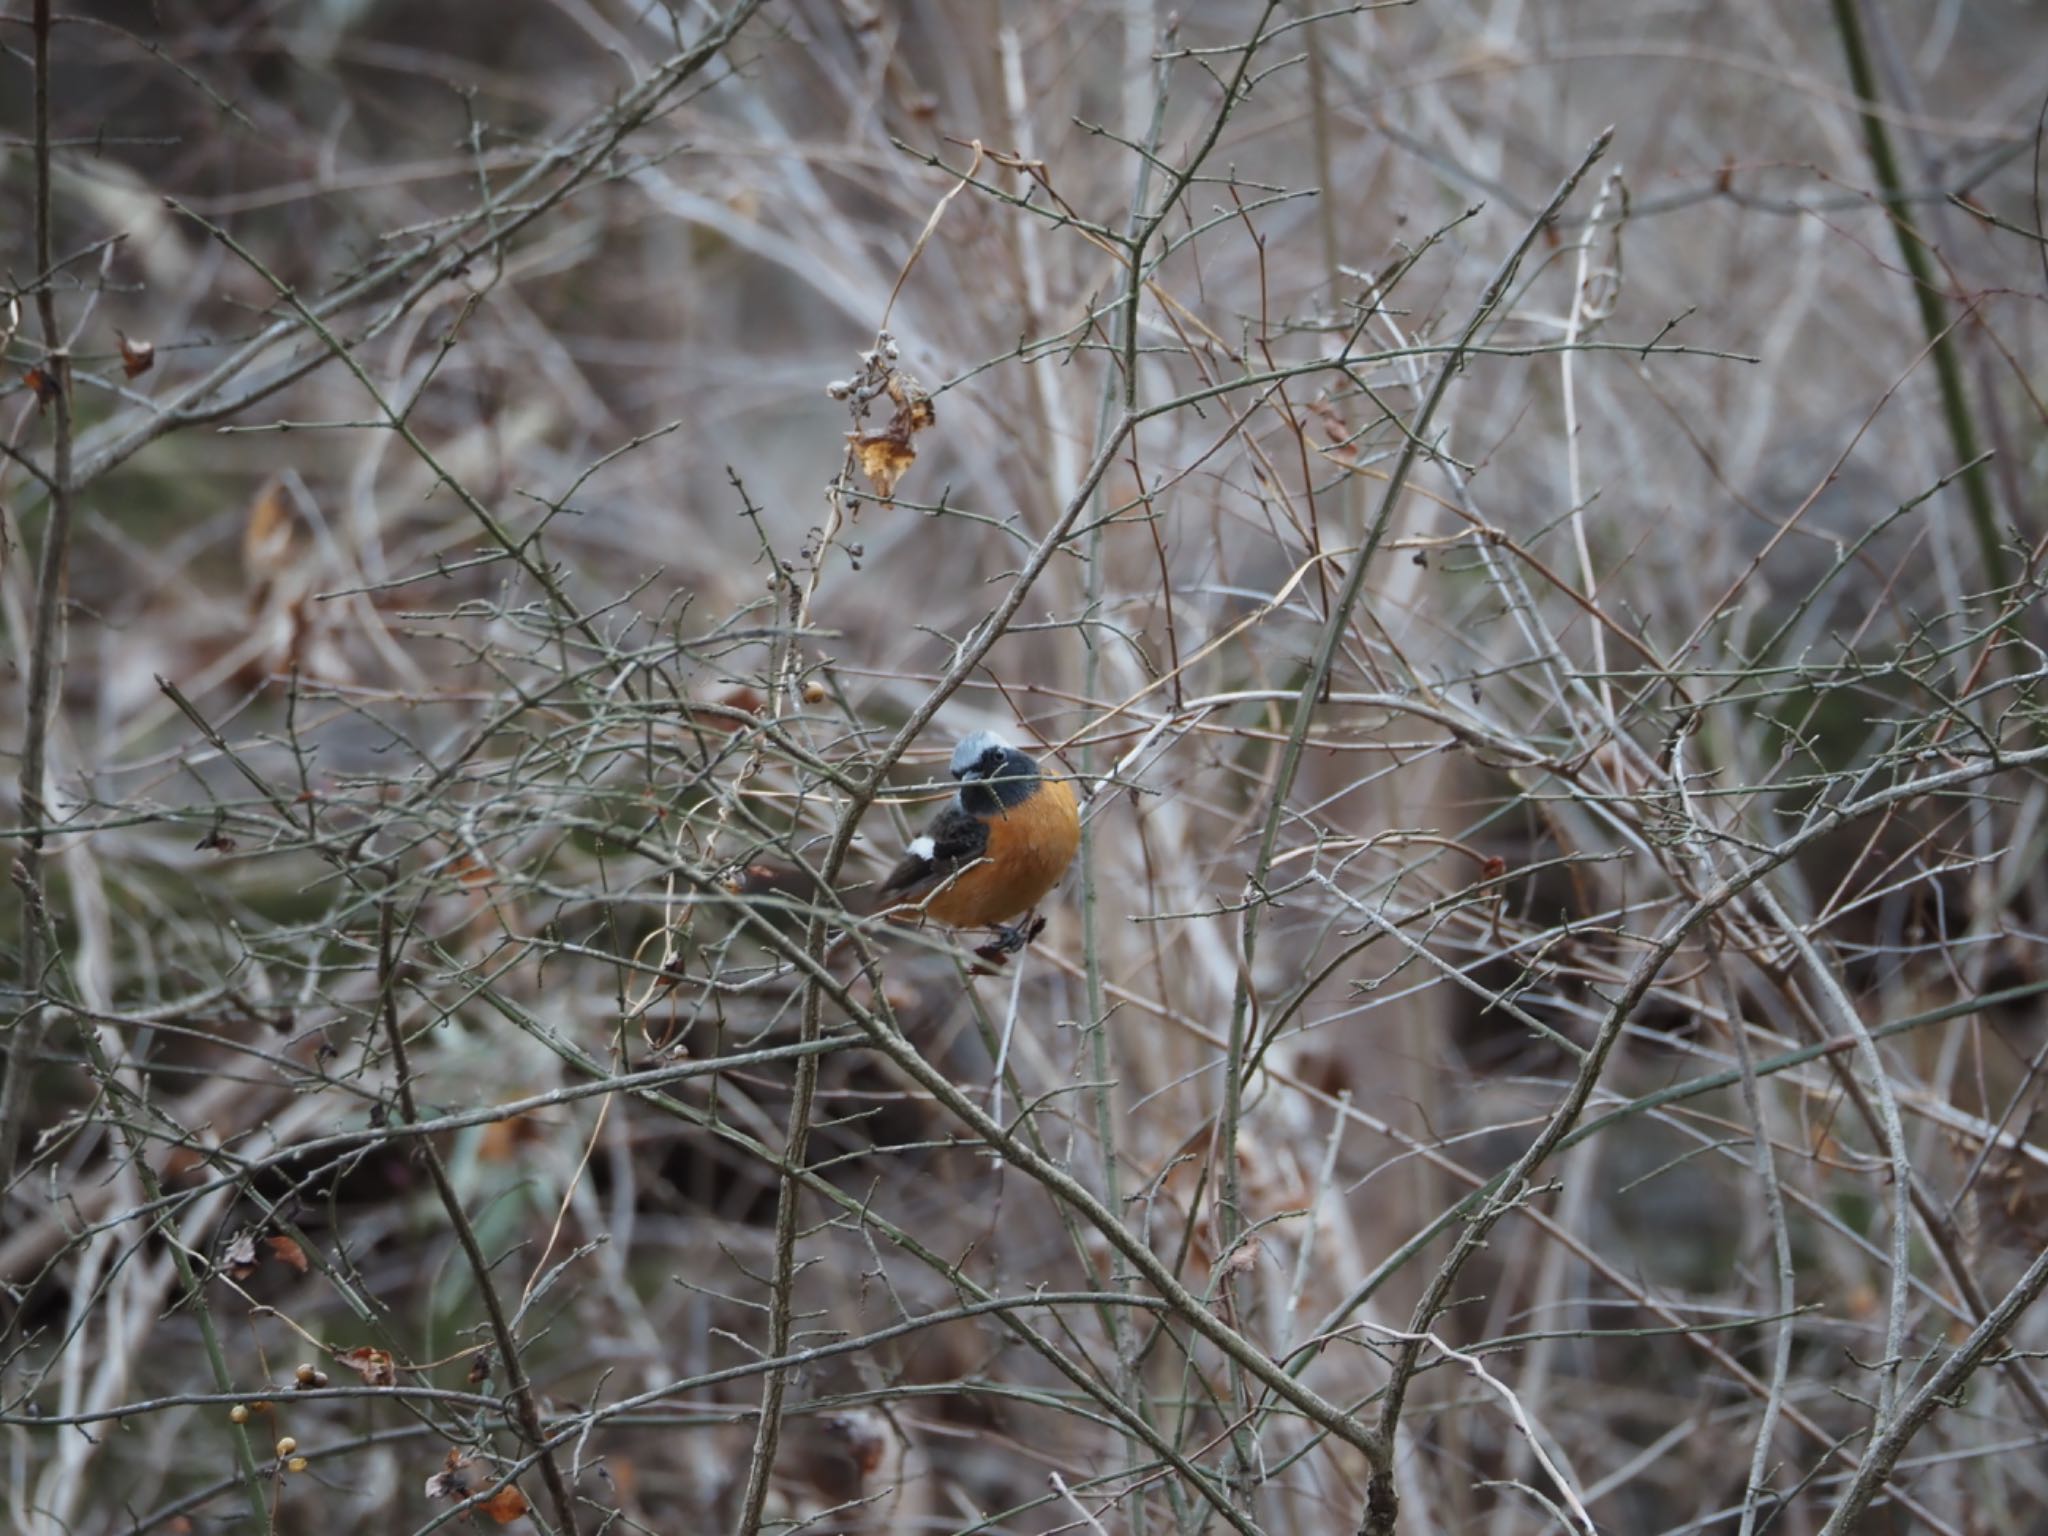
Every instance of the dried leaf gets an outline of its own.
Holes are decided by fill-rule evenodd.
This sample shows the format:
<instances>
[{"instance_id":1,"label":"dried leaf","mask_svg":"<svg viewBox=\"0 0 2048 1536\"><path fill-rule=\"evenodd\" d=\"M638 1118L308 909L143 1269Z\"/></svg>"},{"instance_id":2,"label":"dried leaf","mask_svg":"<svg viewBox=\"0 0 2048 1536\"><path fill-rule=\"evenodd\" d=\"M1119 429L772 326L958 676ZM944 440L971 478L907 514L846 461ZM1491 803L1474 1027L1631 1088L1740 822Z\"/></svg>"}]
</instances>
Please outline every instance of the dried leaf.
<instances>
[{"instance_id":1,"label":"dried leaf","mask_svg":"<svg viewBox=\"0 0 2048 1536\"><path fill-rule=\"evenodd\" d=\"M256 1271L261 1262L256 1251L254 1232L245 1230L232 1241L222 1255L221 1268L235 1281L244 1280Z\"/></svg>"},{"instance_id":2,"label":"dried leaf","mask_svg":"<svg viewBox=\"0 0 2048 1536\"><path fill-rule=\"evenodd\" d=\"M545 1130L530 1114L517 1114L490 1123L485 1129L478 1151L479 1158L487 1162L507 1162L513 1160L522 1148L544 1138Z\"/></svg>"},{"instance_id":3,"label":"dried leaf","mask_svg":"<svg viewBox=\"0 0 2048 1536\"><path fill-rule=\"evenodd\" d=\"M166 1153L159 1176L166 1185L174 1184L191 1176L205 1167L206 1155L193 1147L173 1147Z\"/></svg>"},{"instance_id":4,"label":"dried leaf","mask_svg":"<svg viewBox=\"0 0 2048 1536\"><path fill-rule=\"evenodd\" d=\"M903 431L906 436L933 426L936 420L935 408L928 392L911 376L897 371L890 378L886 393L898 408L890 427Z\"/></svg>"},{"instance_id":5,"label":"dried leaf","mask_svg":"<svg viewBox=\"0 0 2048 1536\"><path fill-rule=\"evenodd\" d=\"M424 1487L425 1496L430 1499L443 1499L458 1501L467 1497L472 1489L466 1473L472 1458L459 1447L453 1447L446 1453L442 1470L426 1480Z\"/></svg>"},{"instance_id":6,"label":"dried leaf","mask_svg":"<svg viewBox=\"0 0 2048 1536\"><path fill-rule=\"evenodd\" d=\"M45 407L56 398L57 386L49 371L41 367L33 367L24 373L24 382L37 398L39 407Z\"/></svg>"},{"instance_id":7,"label":"dried leaf","mask_svg":"<svg viewBox=\"0 0 2048 1536\"><path fill-rule=\"evenodd\" d=\"M154 344L148 341L132 339L116 330L125 377L132 379L152 368L154 363Z\"/></svg>"},{"instance_id":8,"label":"dried leaf","mask_svg":"<svg viewBox=\"0 0 2048 1536\"><path fill-rule=\"evenodd\" d=\"M1263 1241L1255 1235L1240 1242L1214 1271L1215 1277L1219 1279L1244 1273L1254 1268L1263 1252Z\"/></svg>"},{"instance_id":9,"label":"dried leaf","mask_svg":"<svg viewBox=\"0 0 2048 1536\"><path fill-rule=\"evenodd\" d=\"M286 568L292 555L296 518L282 481L274 477L264 483L251 504L245 520L242 548L244 573L253 588L274 581Z\"/></svg>"},{"instance_id":10,"label":"dried leaf","mask_svg":"<svg viewBox=\"0 0 2048 1536\"><path fill-rule=\"evenodd\" d=\"M861 470L879 497L885 500L891 499L895 488L902 475L915 461L916 454L907 437L897 437L892 431L854 437L856 457Z\"/></svg>"},{"instance_id":11,"label":"dried leaf","mask_svg":"<svg viewBox=\"0 0 2048 1536\"><path fill-rule=\"evenodd\" d=\"M708 701L720 707L715 710L688 710L690 721L700 728L730 734L743 729L743 722L734 718L733 712L748 715L759 715L765 707L765 700L757 690L744 684L728 690L723 696Z\"/></svg>"},{"instance_id":12,"label":"dried leaf","mask_svg":"<svg viewBox=\"0 0 2048 1536\"><path fill-rule=\"evenodd\" d=\"M459 1502L470 1497L476 1490L478 1480L469 1475L475 1459L461 1447L451 1447L446 1454L442 1469L425 1481L424 1492L427 1499ZM506 1525L526 1514L531 1506L515 1484L506 1484L477 1506L497 1524Z\"/></svg>"},{"instance_id":13,"label":"dried leaf","mask_svg":"<svg viewBox=\"0 0 2048 1536\"><path fill-rule=\"evenodd\" d=\"M388 1351L368 1346L359 1346L337 1354L336 1358L339 1363L357 1372L365 1384L376 1386L395 1386L398 1380L392 1356Z\"/></svg>"},{"instance_id":14,"label":"dried leaf","mask_svg":"<svg viewBox=\"0 0 2048 1536\"><path fill-rule=\"evenodd\" d=\"M301 1246L289 1236L279 1235L266 1238L264 1244L274 1258L302 1274L308 1272L309 1262Z\"/></svg>"},{"instance_id":15,"label":"dried leaf","mask_svg":"<svg viewBox=\"0 0 2048 1536\"><path fill-rule=\"evenodd\" d=\"M879 429L848 433L855 462L881 500L890 500L897 484L916 458L915 435L935 425L936 412L929 392L914 378L894 367L899 352L893 339L882 333L875 348L861 354L862 373L827 387L830 396L851 401L856 423L866 419L872 404L886 397L893 407L888 423Z\"/></svg>"},{"instance_id":16,"label":"dried leaf","mask_svg":"<svg viewBox=\"0 0 2048 1536\"><path fill-rule=\"evenodd\" d=\"M525 1515L529 1507L528 1502L516 1485L508 1484L486 1500L480 1506L487 1515L498 1524L504 1525Z\"/></svg>"}]
</instances>

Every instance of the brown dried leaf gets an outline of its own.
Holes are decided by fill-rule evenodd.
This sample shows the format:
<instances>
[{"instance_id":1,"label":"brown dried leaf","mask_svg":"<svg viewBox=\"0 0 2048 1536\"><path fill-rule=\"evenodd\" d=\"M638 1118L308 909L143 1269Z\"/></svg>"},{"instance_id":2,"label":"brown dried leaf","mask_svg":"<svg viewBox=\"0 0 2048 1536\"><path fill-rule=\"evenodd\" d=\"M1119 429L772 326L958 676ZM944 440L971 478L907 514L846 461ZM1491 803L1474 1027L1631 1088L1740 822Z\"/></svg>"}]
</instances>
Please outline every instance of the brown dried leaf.
<instances>
[{"instance_id":1,"label":"brown dried leaf","mask_svg":"<svg viewBox=\"0 0 2048 1536\"><path fill-rule=\"evenodd\" d=\"M530 1114L517 1114L490 1123L485 1129L478 1151L480 1159L487 1162L505 1162L514 1160L521 1148L545 1138L544 1128Z\"/></svg>"},{"instance_id":2,"label":"brown dried leaf","mask_svg":"<svg viewBox=\"0 0 2048 1536\"><path fill-rule=\"evenodd\" d=\"M339 1353L335 1356L339 1363L356 1371L365 1384L376 1386L395 1386L398 1380L392 1355L387 1351L369 1346L359 1346Z\"/></svg>"},{"instance_id":3,"label":"brown dried leaf","mask_svg":"<svg viewBox=\"0 0 2048 1536\"><path fill-rule=\"evenodd\" d=\"M232 1241L222 1255L221 1268L235 1281L244 1280L256 1271L261 1262L256 1251L254 1232L245 1230Z\"/></svg>"},{"instance_id":4,"label":"brown dried leaf","mask_svg":"<svg viewBox=\"0 0 2048 1536\"><path fill-rule=\"evenodd\" d=\"M529 1507L528 1502L516 1485L508 1484L486 1500L480 1507L497 1524L504 1525L526 1514Z\"/></svg>"},{"instance_id":5,"label":"brown dried leaf","mask_svg":"<svg viewBox=\"0 0 2048 1536\"><path fill-rule=\"evenodd\" d=\"M245 575L252 588L274 581L288 566L293 551L296 518L282 481L274 477L264 484L252 502L245 520L242 553Z\"/></svg>"},{"instance_id":6,"label":"brown dried leaf","mask_svg":"<svg viewBox=\"0 0 2048 1536\"><path fill-rule=\"evenodd\" d=\"M734 718L732 712L748 715L759 715L765 707L765 700L758 690L745 684L730 689L719 698L706 701L717 706L716 710L687 710L688 718L700 728L729 734L743 729L743 722Z\"/></svg>"},{"instance_id":7,"label":"brown dried leaf","mask_svg":"<svg viewBox=\"0 0 2048 1536\"><path fill-rule=\"evenodd\" d=\"M899 437L890 431L880 433L856 436L854 440L857 463L876 493L883 500L891 499L895 488L902 475L915 461L916 452L906 436Z\"/></svg>"},{"instance_id":8,"label":"brown dried leaf","mask_svg":"<svg viewBox=\"0 0 2048 1536\"><path fill-rule=\"evenodd\" d=\"M1263 1241L1255 1235L1242 1240L1215 1270L1215 1278L1219 1279L1244 1273L1254 1268L1263 1252Z\"/></svg>"},{"instance_id":9,"label":"brown dried leaf","mask_svg":"<svg viewBox=\"0 0 2048 1536\"><path fill-rule=\"evenodd\" d=\"M278 1235L266 1238L263 1243L272 1256L301 1274L307 1273L309 1266L308 1259L300 1245L289 1236Z\"/></svg>"},{"instance_id":10,"label":"brown dried leaf","mask_svg":"<svg viewBox=\"0 0 2048 1536\"><path fill-rule=\"evenodd\" d=\"M166 1154L159 1174L164 1184L174 1184L191 1176L205 1167L206 1161L205 1154L194 1148L180 1146L171 1148Z\"/></svg>"},{"instance_id":11,"label":"brown dried leaf","mask_svg":"<svg viewBox=\"0 0 2048 1536\"><path fill-rule=\"evenodd\" d=\"M894 406L888 421L882 429L847 434L857 464L881 500L890 500L903 474L916 460L915 435L935 424L937 414L929 393L915 378L894 368L895 346L884 337L885 344L862 354L864 372L855 378L836 383L827 391L836 398L852 398L857 422L866 416L869 403L885 396Z\"/></svg>"},{"instance_id":12,"label":"brown dried leaf","mask_svg":"<svg viewBox=\"0 0 2048 1536\"><path fill-rule=\"evenodd\" d=\"M57 386L50 372L43 367L33 367L24 373L24 382L37 398L39 408L45 407L56 398Z\"/></svg>"},{"instance_id":13,"label":"brown dried leaf","mask_svg":"<svg viewBox=\"0 0 2048 1536\"><path fill-rule=\"evenodd\" d=\"M886 392L897 407L889 428L907 438L935 424L936 418L935 408L928 392L911 376L898 372L891 375Z\"/></svg>"}]
</instances>

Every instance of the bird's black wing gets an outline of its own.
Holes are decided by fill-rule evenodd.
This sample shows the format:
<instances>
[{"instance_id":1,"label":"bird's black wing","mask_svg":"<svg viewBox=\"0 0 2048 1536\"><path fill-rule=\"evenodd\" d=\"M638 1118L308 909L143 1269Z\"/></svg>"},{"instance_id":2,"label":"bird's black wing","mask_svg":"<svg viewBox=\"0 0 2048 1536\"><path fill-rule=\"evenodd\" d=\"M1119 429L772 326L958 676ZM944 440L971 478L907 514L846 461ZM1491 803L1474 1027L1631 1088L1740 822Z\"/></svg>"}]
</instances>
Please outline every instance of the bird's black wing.
<instances>
[{"instance_id":1,"label":"bird's black wing","mask_svg":"<svg viewBox=\"0 0 2048 1536\"><path fill-rule=\"evenodd\" d=\"M955 804L938 813L922 836L914 840L906 856L877 889L877 895L886 903L921 899L923 895L985 854L989 835L987 825Z\"/></svg>"}]
</instances>

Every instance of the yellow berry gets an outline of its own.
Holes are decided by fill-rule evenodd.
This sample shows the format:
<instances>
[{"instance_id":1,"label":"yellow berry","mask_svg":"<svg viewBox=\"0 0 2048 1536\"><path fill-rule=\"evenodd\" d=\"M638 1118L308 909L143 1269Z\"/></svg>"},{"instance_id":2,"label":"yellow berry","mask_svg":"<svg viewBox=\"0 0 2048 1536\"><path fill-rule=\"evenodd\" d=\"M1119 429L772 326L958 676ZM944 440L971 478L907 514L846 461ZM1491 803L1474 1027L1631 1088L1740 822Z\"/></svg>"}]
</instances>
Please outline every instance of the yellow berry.
<instances>
[{"instance_id":1,"label":"yellow berry","mask_svg":"<svg viewBox=\"0 0 2048 1536\"><path fill-rule=\"evenodd\" d=\"M286 1436L279 1439L276 1445L275 1454L280 1460L289 1457L297 1450L297 1443L294 1437Z\"/></svg>"},{"instance_id":2,"label":"yellow berry","mask_svg":"<svg viewBox=\"0 0 2048 1536\"><path fill-rule=\"evenodd\" d=\"M293 1457L287 1464L289 1471L293 1473L302 1473L306 1471L309 1463L305 1457Z\"/></svg>"},{"instance_id":3,"label":"yellow berry","mask_svg":"<svg viewBox=\"0 0 2048 1536\"><path fill-rule=\"evenodd\" d=\"M249 1410L245 1405L237 1404L231 1408L229 1416L232 1422L239 1425L246 1423L249 1417Z\"/></svg>"}]
</instances>

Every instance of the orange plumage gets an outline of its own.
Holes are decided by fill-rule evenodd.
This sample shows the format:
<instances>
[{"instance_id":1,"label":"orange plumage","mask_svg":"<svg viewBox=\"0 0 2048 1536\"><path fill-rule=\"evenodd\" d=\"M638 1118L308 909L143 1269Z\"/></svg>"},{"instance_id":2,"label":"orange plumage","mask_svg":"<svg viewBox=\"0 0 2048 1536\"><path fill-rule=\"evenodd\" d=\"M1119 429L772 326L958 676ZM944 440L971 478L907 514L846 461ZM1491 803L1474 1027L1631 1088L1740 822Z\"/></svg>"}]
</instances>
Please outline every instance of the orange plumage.
<instances>
[{"instance_id":1,"label":"orange plumage","mask_svg":"<svg viewBox=\"0 0 2048 1536\"><path fill-rule=\"evenodd\" d=\"M1080 822L1077 800L1071 785L1062 779L1042 779L1029 799L983 818L988 830L988 845L981 859L936 892L923 907L928 916L957 928L998 927L1031 910L1060 880L1079 848Z\"/></svg>"}]
</instances>

